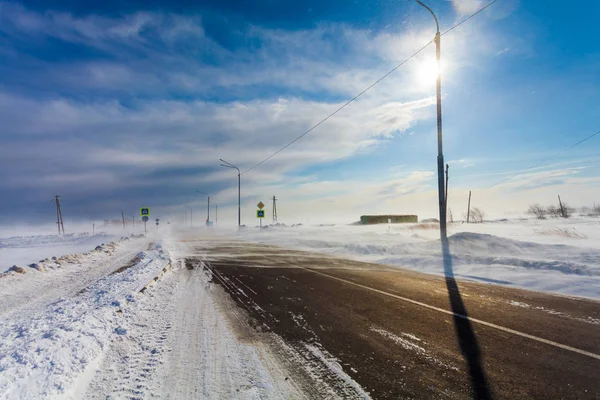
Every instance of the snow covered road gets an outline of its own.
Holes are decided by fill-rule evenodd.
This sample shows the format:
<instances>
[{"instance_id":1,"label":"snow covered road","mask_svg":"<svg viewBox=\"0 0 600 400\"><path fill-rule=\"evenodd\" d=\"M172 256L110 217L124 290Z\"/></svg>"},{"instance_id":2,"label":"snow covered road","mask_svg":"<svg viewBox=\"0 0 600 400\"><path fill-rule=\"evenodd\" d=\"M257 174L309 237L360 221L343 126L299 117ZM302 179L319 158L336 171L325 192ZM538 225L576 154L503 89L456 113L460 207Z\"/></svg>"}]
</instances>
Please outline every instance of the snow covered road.
<instances>
[{"instance_id":1,"label":"snow covered road","mask_svg":"<svg viewBox=\"0 0 600 400\"><path fill-rule=\"evenodd\" d=\"M165 398L172 399L203 398L209 399L232 398L256 399L273 398L307 398L303 390L289 377L269 347L255 337L245 318L221 288L210 283L212 276L199 265L187 265L172 256L188 252L185 243L164 239L165 248L146 239L138 239L105 245L90 254L69 256L56 260L47 260L41 269L28 268L24 274L11 272L0 278L0 319L0 399L129 399Z\"/></svg>"},{"instance_id":2,"label":"snow covered road","mask_svg":"<svg viewBox=\"0 0 600 400\"><path fill-rule=\"evenodd\" d=\"M178 265L157 284L121 309L120 324L126 331L110 343L91 383L83 398L90 399L144 399L149 398L172 399L212 399L235 398L253 399L266 398L298 398L302 396L278 369L263 361L269 359L268 349L246 337L246 343L240 342L227 319L219 309L213 298L220 293L212 293L208 275L200 270Z\"/></svg>"}]
</instances>

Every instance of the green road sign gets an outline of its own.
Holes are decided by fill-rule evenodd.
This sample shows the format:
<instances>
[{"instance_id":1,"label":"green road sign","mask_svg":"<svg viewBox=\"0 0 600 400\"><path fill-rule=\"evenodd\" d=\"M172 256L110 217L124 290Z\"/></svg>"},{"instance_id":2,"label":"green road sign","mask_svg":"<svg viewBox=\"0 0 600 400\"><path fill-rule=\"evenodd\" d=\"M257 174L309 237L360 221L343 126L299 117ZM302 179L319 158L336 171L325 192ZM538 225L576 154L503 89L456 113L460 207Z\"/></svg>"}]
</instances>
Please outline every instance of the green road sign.
<instances>
[{"instance_id":1,"label":"green road sign","mask_svg":"<svg viewBox=\"0 0 600 400\"><path fill-rule=\"evenodd\" d=\"M141 208L140 209L140 216L144 217L145 216L149 217L150 215L150 208L148 207L143 207Z\"/></svg>"},{"instance_id":2,"label":"green road sign","mask_svg":"<svg viewBox=\"0 0 600 400\"><path fill-rule=\"evenodd\" d=\"M263 210L257 210L257 218L264 218L265 216L265 211Z\"/></svg>"}]
</instances>

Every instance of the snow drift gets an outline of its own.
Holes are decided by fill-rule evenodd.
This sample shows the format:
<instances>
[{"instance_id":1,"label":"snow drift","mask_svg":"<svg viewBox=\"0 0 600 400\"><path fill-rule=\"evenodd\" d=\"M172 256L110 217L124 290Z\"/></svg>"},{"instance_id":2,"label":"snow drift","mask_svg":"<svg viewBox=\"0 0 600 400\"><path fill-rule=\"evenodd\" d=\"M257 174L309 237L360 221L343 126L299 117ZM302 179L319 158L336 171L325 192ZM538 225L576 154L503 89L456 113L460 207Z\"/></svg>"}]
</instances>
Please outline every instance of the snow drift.
<instances>
[{"instance_id":1,"label":"snow drift","mask_svg":"<svg viewBox=\"0 0 600 400\"><path fill-rule=\"evenodd\" d=\"M495 223L454 225L450 227L449 243L454 275L459 278L564 294L600 298L600 225L597 220L574 220L565 221L499 221ZM277 245L395 266L435 274L444 274L439 235L436 224L405 224L401 225L358 226L322 226L280 227L242 232L240 236L247 240Z\"/></svg>"}]
</instances>

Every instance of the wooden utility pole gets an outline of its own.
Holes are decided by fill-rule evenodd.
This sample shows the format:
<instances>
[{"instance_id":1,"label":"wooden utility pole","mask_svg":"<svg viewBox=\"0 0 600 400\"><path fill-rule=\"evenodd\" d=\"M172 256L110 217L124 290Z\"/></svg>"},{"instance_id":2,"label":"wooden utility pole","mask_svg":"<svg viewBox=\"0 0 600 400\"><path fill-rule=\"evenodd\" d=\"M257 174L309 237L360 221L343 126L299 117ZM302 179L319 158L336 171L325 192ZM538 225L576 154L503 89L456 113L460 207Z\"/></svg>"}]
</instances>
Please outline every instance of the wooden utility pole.
<instances>
[{"instance_id":1,"label":"wooden utility pole","mask_svg":"<svg viewBox=\"0 0 600 400\"><path fill-rule=\"evenodd\" d=\"M566 218L565 210L561 201L560 195L558 195L559 204L561 212L562 217L565 218Z\"/></svg>"},{"instance_id":2,"label":"wooden utility pole","mask_svg":"<svg viewBox=\"0 0 600 400\"><path fill-rule=\"evenodd\" d=\"M218 222L218 204L215 204L215 224L219 223Z\"/></svg>"},{"instance_id":3,"label":"wooden utility pole","mask_svg":"<svg viewBox=\"0 0 600 400\"><path fill-rule=\"evenodd\" d=\"M56 204L57 218L58 235L60 235L61 233L61 227L63 236L65 234L63 221L62 214L60 206L59 198L60 196L59 195L55 195L53 200L54 200Z\"/></svg>"},{"instance_id":4,"label":"wooden utility pole","mask_svg":"<svg viewBox=\"0 0 600 400\"><path fill-rule=\"evenodd\" d=\"M275 196L274 195L272 199L273 201L273 224L277 223L278 219L277 212L276 204L276 200L277 200Z\"/></svg>"},{"instance_id":5,"label":"wooden utility pole","mask_svg":"<svg viewBox=\"0 0 600 400\"><path fill-rule=\"evenodd\" d=\"M122 210L122 218L123 228L126 229L125 224L124 212Z\"/></svg>"},{"instance_id":6,"label":"wooden utility pole","mask_svg":"<svg viewBox=\"0 0 600 400\"><path fill-rule=\"evenodd\" d=\"M470 217L470 211L471 195L471 191L469 191L468 209L467 214L467 223L469 223Z\"/></svg>"}]
</instances>

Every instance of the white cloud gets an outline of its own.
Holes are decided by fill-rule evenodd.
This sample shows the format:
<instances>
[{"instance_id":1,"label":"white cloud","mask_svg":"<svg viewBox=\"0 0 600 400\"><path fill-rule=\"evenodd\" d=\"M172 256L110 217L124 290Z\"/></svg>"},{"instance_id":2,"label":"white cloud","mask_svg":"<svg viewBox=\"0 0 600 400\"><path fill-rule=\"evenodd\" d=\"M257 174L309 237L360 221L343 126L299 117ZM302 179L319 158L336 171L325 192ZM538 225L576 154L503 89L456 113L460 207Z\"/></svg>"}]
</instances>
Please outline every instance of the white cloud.
<instances>
[{"instance_id":1,"label":"white cloud","mask_svg":"<svg viewBox=\"0 0 600 400\"><path fill-rule=\"evenodd\" d=\"M500 186L508 190L520 191L533 189L550 186L558 186L569 183L573 183L572 178L582 172L586 167L571 167L573 168L557 169L553 169L534 172L526 172L518 174L512 177Z\"/></svg>"},{"instance_id":2,"label":"white cloud","mask_svg":"<svg viewBox=\"0 0 600 400\"><path fill-rule=\"evenodd\" d=\"M453 5L457 13L462 16L464 15L468 15L472 14L482 8L486 3L484 0L452 0Z\"/></svg>"},{"instance_id":3,"label":"white cloud","mask_svg":"<svg viewBox=\"0 0 600 400\"><path fill-rule=\"evenodd\" d=\"M245 169L261 160L297 136L340 105L291 98L284 100L260 100L219 104L196 101L151 101L143 103L136 109L127 108L114 101L94 103L80 103L64 99L34 101L5 95L0 95L0 115L10 123L5 126L26 141L10 143L0 151L16 175L28 172L32 162L38 165L54 162L55 154L42 147L29 158L13 156L32 152L29 141L51 141L53 149L63 149L62 153L77 150L79 157L79 168L106 169L128 168L131 173L140 173L148 169L191 168L216 168L218 157L233 160ZM392 133L405 131L417 121L428 117L420 111L434 104L430 98L418 101L405 103L396 102L379 104L368 101L351 106L281 155L271 160L268 167L279 171L272 179L294 169L323 161L344 158L377 144L389 137ZM38 185L37 181L16 178L10 184L24 187ZM40 171L39 177L56 173L54 169Z\"/></svg>"},{"instance_id":4,"label":"white cloud","mask_svg":"<svg viewBox=\"0 0 600 400\"><path fill-rule=\"evenodd\" d=\"M372 32L341 25L321 25L314 29L292 32L253 27L245 34L261 42L260 49L231 52L206 36L200 16L140 12L113 18L96 16L78 17L62 12L37 13L4 1L0 5L0 30L23 42L38 42L50 37L76 44L110 55L110 61L87 60L53 64L32 60L42 74L17 74L22 80L45 93L41 96L0 92L0 115L5 143L0 150L0 167L12 173L0 179L3 188L40 193L45 200L47 191L72 191L95 197L109 189L129 190L148 189L156 202L202 204L193 194L198 187L216 189L232 182L215 201L233 203L237 195L234 171L218 168L218 157L237 163L243 170L264 159L356 95L433 38L428 26L401 32ZM434 172L405 168L365 180L319 179L311 175L292 177L294 171L364 153L400 137L410 129L418 137L417 123L434 121L433 90L414 81L421 64L434 56L432 46L293 146L243 177L243 196L249 207L273 194L283 198L282 209L290 215L336 214L368 212L392 212L396 209L435 214L437 197ZM444 83L455 80L455 72L484 67L486 56L492 56L508 47L509 40L474 24L465 25L443 38ZM564 172L535 176L522 176L509 187L526 191L557 182L568 182L576 172ZM458 1L453 4L462 15L482 5L482 1ZM43 91L58 87L73 96L63 97ZM469 160L457 160L452 167L473 166ZM257 95L257 87L269 86L268 94ZM177 197L165 191L174 189L187 194ZM218 66L201 61L208 55ZM178 46L193 41L194 46ZM145 34L152 32L152 42ZM221 96L218 101L205 100Z\"/></svg>"}]
</instances>

